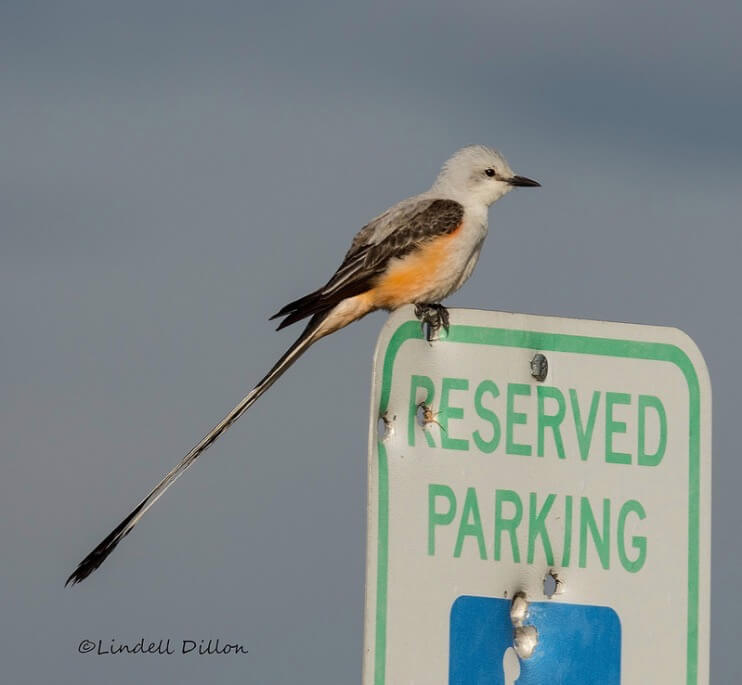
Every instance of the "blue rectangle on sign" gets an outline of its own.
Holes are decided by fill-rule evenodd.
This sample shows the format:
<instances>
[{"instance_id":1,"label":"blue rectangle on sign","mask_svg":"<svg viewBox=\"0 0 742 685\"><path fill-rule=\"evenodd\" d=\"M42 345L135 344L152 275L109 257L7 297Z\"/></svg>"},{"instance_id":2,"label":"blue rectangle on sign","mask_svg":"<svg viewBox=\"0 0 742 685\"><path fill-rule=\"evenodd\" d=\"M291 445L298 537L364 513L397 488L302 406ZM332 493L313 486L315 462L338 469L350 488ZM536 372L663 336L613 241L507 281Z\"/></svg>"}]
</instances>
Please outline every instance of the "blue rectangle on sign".
<instances>
[{"instance_id":1,"label":"blue rectangle on sign","mask_svg":"<svg viewBox=\"0 0 742 685\"><path fill-rule=\"evenodd\" d=\"M581 685L588 683L604 685L620 685L621 627L617 613L608 607L547 602L531 602L525 624L537 627L539 643L530 659L519 660L513 649L513 628L510 618L511 600L497 598L462 596L455 600L451 610L449 680L450 685Z\"/></svg>"}]
</instances>

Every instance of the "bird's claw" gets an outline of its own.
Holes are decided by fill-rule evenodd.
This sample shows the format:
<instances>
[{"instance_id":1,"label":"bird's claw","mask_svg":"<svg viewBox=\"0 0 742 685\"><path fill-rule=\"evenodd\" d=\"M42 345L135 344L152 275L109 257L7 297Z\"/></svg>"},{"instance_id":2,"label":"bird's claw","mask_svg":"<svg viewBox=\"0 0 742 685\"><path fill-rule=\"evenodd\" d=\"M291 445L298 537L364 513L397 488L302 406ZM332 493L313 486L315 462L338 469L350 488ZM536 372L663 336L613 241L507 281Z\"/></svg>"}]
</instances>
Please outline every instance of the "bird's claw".
<instances>
[{"instance_id":1,"label":"bird's claw","mask_svg":"<svg viewBox=\"0 0 742 685\"><path fill-rule=\"evenodd\" d=\"M431 342L435 334L442 327L448 335L449 329L449 314L447 309L441 303L419 303L415 305L415 315L421 322L421 326L423 335L428 342Z\"/></svg>"}]
</instances>

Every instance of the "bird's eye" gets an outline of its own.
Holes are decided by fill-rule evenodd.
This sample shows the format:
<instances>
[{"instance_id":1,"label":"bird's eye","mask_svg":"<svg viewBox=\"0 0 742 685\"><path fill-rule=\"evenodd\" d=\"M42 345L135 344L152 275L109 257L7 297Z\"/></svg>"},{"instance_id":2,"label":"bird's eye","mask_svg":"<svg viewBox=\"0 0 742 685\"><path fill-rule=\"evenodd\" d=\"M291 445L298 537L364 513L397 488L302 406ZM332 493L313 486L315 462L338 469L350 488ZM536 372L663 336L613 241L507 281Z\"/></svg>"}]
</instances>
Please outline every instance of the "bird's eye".
<instances>
[{"instance_id":1,"label":"bird's eye","mask_svg":"<svg viewBox=\"0 0 742 685\"><path fill-rule=\"evenodd\" d=\"M487 168L485 171L485 174L489 177L494 177L495 175L495 170L491 168Z\"/></svg>"}]
</instances>

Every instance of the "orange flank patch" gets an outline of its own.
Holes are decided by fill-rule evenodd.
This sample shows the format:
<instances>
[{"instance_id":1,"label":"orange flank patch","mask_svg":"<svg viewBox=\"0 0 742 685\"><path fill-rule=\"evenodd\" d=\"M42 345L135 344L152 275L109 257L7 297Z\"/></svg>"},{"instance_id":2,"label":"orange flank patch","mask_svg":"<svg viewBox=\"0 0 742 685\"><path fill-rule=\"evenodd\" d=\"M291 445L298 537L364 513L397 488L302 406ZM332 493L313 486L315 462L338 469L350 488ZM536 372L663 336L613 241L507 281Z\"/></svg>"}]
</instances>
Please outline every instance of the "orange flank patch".
<instances>
[{"instance_id":1,"label":"orange flank patch","mask_svg":"<svg viewBox=\"0 0 742 685\"><path fill-rule=\"evenodd\" d=\"M461 225L449 234L433 239L415 251L401 258L392 260L387 270L380 278L376 285L367 291L355 296L347 298L336 305L314 334L315 339L319 339L339 329L377 309L394 309L402 305L415 302L425 298L437 281L446 280L448 270L446 264L451 254L451 243L460 232Z\"/></svg>"},{"instance_id":2,"label":"orange flank patch","mask_svg":"<svg viewBox=\"0 0 742 685\"><path fill-rule=\"evenodd\" d=\"M319 339L339 329L344 327L350 323L361 318L371 311L377 308L373 303L372 290L365 292L353 297L347 298L338 304L330 313L317 330L314 338Z\"/></svg>"},{"instance_id":3,"label":"orange flank patch","mask_svg":"<svg viewBox=\"0 0 742 685\"><path fill-rule=\"evenodd\" d=\"M398 260L394 260L387 271L380 279L374 288L364 294L372 300L374 308L394 309L402 305L413 302L424 296L430 289L431 279L445 270L444 265L450 254L450 245L461 229L461 225L450 233L430 241L418 250Z\"/></svg>"}]
</instances>

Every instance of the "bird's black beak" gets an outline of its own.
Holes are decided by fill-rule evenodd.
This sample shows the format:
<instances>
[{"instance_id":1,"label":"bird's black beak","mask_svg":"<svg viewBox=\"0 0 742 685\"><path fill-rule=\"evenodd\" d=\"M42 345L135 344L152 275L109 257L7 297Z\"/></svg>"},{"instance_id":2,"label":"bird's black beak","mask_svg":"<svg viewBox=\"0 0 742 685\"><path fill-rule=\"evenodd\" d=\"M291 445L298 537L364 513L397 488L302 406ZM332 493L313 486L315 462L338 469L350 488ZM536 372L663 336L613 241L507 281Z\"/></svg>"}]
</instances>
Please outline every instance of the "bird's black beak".
<instances>
[{"instance_id":1,"label":"bird's black beak","mask_svg":"<svg viewBox=\"0 0 742 685\"><path fill-rule=\"evenodd\" d=\"M507 181L510 185L518 187L541 187L540 183L536 181L519 175L515 175Z\"/></svg>"}]
</instances>

